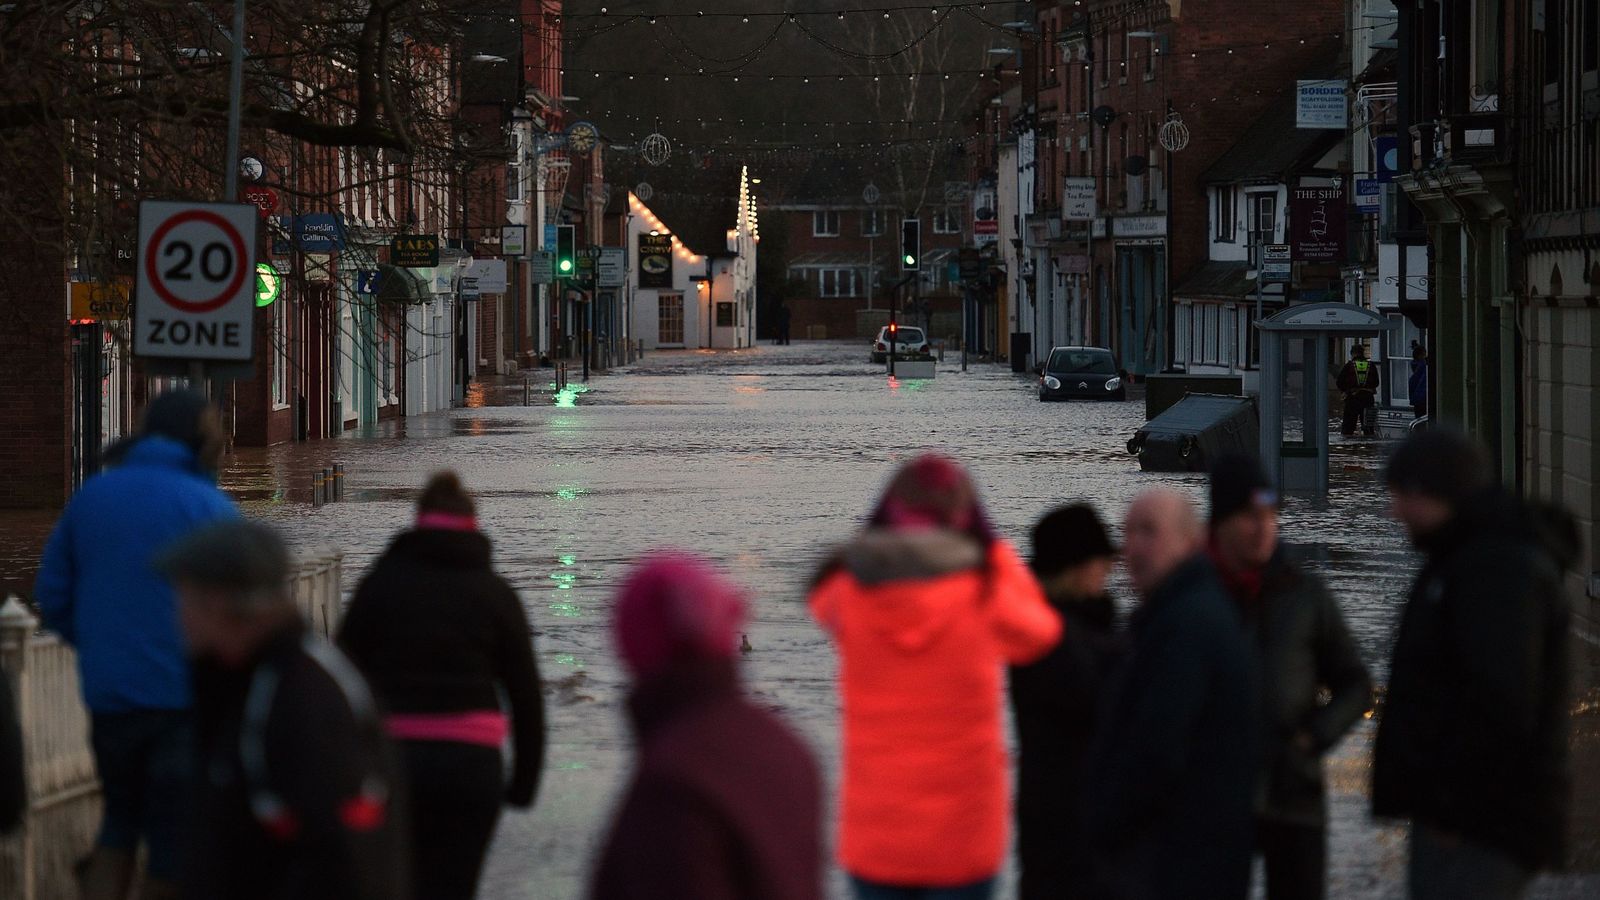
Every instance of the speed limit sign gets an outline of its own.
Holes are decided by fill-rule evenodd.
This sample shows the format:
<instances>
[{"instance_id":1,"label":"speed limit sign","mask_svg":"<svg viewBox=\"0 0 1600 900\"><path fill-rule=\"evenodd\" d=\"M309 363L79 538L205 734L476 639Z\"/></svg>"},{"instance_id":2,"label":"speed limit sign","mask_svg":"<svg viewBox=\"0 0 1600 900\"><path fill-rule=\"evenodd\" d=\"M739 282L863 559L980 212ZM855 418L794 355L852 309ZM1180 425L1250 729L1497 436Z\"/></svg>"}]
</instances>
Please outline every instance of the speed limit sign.
<instances>
[{"instance_id":1,"label":"speed limit sign","mask_svg":"<svg viewBox=\"0 0 1600 900\"><path fill-rule=\"evenodd\" d=\"M135 306L135 353L141 356L179 359L246 361L253 355L252 327L256 293L254 251L258 208L248 204L235 204L146 201L140 205Z\"/></svg>"}]
</instances>

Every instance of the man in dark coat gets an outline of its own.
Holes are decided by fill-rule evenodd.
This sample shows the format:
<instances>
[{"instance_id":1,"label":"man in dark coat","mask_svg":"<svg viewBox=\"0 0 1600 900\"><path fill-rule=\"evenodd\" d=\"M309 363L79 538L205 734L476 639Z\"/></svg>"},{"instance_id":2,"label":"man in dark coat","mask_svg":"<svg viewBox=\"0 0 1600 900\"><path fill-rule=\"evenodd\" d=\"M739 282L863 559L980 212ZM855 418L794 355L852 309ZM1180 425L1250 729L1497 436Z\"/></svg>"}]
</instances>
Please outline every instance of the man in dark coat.
<instances>
[{"instance_id":1,"label":"man in dark coat","mask_svg":"<svg viewBox=\"0 0 1600 900\"><path fill-rule=\"evenodd\" d=\"M1380 367L1367 359L1365 347L1358 343L1352 350L1352 357L1342 369L1337 379L1337 387L1344 395L1342 434L1349 436L1354 434L1358 426L1369 436L1376 430L1367 426L1362 415L1375 404L1377 392L1381 384Z\"/></svg>"},{"instance_id":2,"label":"man in dark coat","mask_svg":"<svg viewBox=\"0 0 1600 900\"><path fill-rule=\"evenodd\" d=\"M290 560L281 539L265 525L236 520L198 530L165 553L157 565L177 587L185 634L194 654L198 774L191 828L193 839L183 894L196 900L405 900L408 896L404 819L393 793L393 760L366 686L353 667L323 639L308 634L286 589Z\"/></svg>"},{"instance_id":3,"label":"man in dark coat","mask_svg":"<svg viewBox=\"0 0 1600 900\"><path fill-rule=\"evenodd\" d=\"M1374 753L1372 796L1374 814L1411 821L1411 897L1521 898L1535 871L1562 866L1569 791L1568 728L1568 608L1562 574L1577 558L1578 537L1570 517L1526 504L1493 487L1486 453L1469 437L1449 430L1429 430L1412 437L1395 452L1386 474L1394 512L1426 558L1403 612Z\"/></svg>"},{"instance_id":4,"label":"man in dark coat","mask_svg":"<svg viewBox=\"0 0 1600 900\"><path fill-rule=\"evenodd\" d=\"M1011 668L1008 686L1019 743L1016 806L1020 900L1059 900L1083 888L1087 871L1078 827L1083 814L1084 769L1105 684L1120 655L1121 641L1113 630L1116 608L1104 589L1116 552L1094 509L1086 504L1057 508L1035 526L1032 538L1032 567L1050 602L1063 619L1063 638L1046 657L1031 665Z\"/></svg>"},{"instance_id":5,"label":"man in dark coat","mask_svg":"<svg viewBox=\"0 0 1600 900\"><path fill-rule=\"evenodd\" d=\"M780 720L746 700L734 665L745 607L740 592L702 561L689 556L659 554L638 565L621 589L612 624L621 655L635 682L629 705L638 739L638 760L633 779L618 811L590 892L594 900L819 900L821 896L820 781L810 753Z\"/></svg>"},{"instance_id":6,"label":"man in dark coat","mask_svg":"<svg viewBox=\"0 0 1600 900\"><path fill-rule=\"evenodd\" d=\"M1107 698L1088 774L1087 855L1098 867L1095 896L1134 900L1181 897L1190 900L1244 900L1249 886L1259 713L1252 655L1237 610L1202 551L1204 535L1193 507L1185 497L1165 489L1142 494L1129 509L1124 532L1124 555L1131 580L1143 601L1132 622L1130 654Z\"/></svg>"},{"instance_id":7,"label":"man in dark coat","mask_svg":"<svg viewBox=\"0 0 1600 900\"><path fill-rule=\"evenodd\" d=\"M1211 472L1210 557L1241 611L1259 657L1262 693L1262 764L1257 793L1257 851L1264 857L1268 900L1320 900L1325 896L1326 810L1322 758L1371 706L1371 685L1339 606L1320 577L1287 560L1278 540L1278 498L1254 457L1233 455L1219 459Z\"/></svg>"}]
</instances>

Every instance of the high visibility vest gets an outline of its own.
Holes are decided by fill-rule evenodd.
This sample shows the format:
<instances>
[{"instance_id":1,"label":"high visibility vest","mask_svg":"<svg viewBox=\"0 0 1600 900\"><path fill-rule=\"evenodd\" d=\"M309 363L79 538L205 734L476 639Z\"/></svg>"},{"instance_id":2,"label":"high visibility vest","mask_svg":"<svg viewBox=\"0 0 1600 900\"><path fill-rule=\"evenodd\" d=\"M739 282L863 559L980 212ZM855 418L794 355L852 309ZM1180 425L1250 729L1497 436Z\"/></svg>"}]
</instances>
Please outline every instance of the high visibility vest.
<instances>
[{"instance_id":1,"label":"high visibility vest","mask_svg":"<svg viewBox=\"0 0 1600 900\"><path fill-rule=\"evenodd\" d=\"M1370 365L1370 362L1366 360L1356 360L1353 361L1357 384L1363 387L1367 384Z\"/></svg>"}]
</instances>

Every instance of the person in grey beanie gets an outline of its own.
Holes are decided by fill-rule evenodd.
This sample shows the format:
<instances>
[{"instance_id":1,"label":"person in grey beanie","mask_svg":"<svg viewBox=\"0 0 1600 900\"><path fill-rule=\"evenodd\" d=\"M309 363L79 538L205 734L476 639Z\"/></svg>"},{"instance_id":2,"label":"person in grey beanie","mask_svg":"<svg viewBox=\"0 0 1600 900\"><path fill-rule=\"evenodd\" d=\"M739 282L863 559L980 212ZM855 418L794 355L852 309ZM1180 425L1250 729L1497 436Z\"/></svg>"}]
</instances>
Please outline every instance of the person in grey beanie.
<instances>
[{"instance_id":1,"label":"person in grey beanie","mask_svg":"<svg viewBox=\"0 0 1600 900\"><path fill-rule=\"evenodd\" d=\"M1279 539L1278 496L1254 456L1226 455L1213 463L1210 486L1209 554L1223 583L1237 604L1260 664L1262 756L1256 795L1256 851L1264 859L1267 900L1320 900L1325 894L1327 812L1322 759L1371 706L1371 683L1336 599L1319 576L1286 558Z\"/></svg>"},{"instance_id":2,"label":"person in grey beanie","mask_svg":"<svg viewBox=\"0 0 1600 900\"><path fill-rule=\"evenodd\" d=\"M408 896L404 809L395 795L394 761L368 688L354 668L322 637L309 633L288 590L291 559L279 535L264 523L235 520L202 528L164 551L156 565L177 587L184 633L193 655L198 771L190 833L194 836L183 884L184 895L199 900L297 897L303 900L403 900Z\"/></svg>"},{"instance_id":3,"label":"person in grey beanie","mask_svg":"<svg viewBox=\"0 0 1600 900\"><path fill-rule=\"evenodd\" d=\"M1486 451L1468 436L1451 430L1427 430L1407 440L1394 454L1385 473L1394 513L1426 559L1407 599L1394 649L1388 688L1374 749L1372 803L1373 814L1411 822L1410 887L1414 898L1522 898L1535 872L1564 864L1569 788L1567 685L1569 608L1564 593L1564 574L1578 556L1577 532L1569 515L1520 500L1494 485Z\"/></svg>"}]
</instances>

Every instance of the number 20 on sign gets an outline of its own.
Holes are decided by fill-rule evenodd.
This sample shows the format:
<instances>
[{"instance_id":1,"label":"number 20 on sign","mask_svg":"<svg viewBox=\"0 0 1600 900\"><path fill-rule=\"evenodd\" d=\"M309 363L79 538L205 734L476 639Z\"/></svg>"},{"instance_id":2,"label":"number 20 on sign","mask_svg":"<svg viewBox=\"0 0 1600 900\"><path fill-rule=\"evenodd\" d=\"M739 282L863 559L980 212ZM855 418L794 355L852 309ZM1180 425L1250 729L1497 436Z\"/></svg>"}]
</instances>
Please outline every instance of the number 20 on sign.
<instances>
[{"instance_id":1,"label":"number 20 on sign","mask_svg":"<svg viewBox=\"0 0 1600 900\"><path fill-rule=\"evenodd\" d=\"M232 204L147 201L140 205L135 312L135 353L142 356L198 360L246 361L252 357L252 327L257 291L254 256L257 208L248 204Z\"/></svg>"}]
</instances>

